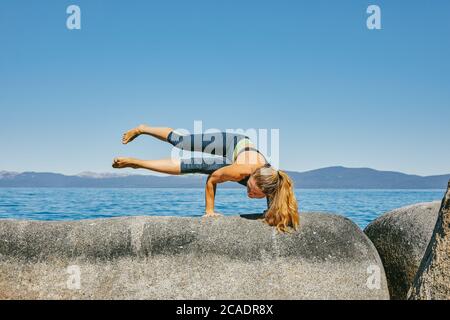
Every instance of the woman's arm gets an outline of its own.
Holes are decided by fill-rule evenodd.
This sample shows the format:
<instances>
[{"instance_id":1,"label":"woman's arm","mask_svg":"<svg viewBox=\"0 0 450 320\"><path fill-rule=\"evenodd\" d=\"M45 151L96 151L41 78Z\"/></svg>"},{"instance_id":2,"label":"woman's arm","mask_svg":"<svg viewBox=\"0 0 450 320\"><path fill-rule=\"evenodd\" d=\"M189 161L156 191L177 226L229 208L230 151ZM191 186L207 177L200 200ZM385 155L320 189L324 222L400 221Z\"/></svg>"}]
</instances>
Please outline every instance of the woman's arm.
<instances>
[{"instance_id":1,"label":"woman's arm","mask_svg":"<svg viewBox=\"0 0 450 320\"><path fill-rule=\"evenodd\" d=\"M239 181L253 172L251 166L237 164L233 164L217 170L210 175L209 176L206 183L205 194L205 216L214 216L218 214L214 210L214 204L217 184L229 181Z\"/></svg>"},{"instance_id":2,"label":"woman's arm","mask_svg":"<svg viewBox=\"0 0 450 320\"><path fill-rule=\"evenodd\" d=\"M214 212L214 204L216 191L216 187L218 182L217 178L213 177L213 175L210 175L207 180L206 184L205 195L205 215L208 216L213 216L218 214Z\"/></svg>"}]
</instances>

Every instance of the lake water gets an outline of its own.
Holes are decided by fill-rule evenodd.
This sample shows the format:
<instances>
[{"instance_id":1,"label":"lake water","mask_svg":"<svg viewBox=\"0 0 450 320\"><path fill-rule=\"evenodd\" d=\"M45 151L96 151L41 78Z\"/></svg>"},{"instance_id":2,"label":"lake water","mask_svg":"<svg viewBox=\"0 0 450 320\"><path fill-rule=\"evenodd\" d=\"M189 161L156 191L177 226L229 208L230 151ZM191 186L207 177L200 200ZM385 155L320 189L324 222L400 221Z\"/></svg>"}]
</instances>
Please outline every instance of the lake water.
<instances>
[{"instance_id":1,"label":"lake water","mask_svg":"<svg viewBox=\"0 0 450 320\"><path fill-rule=\"evenodd\" d=\"M71 220L125 216L150 215L181 216L201 216L204 209L204 189L191 189L106 189L84 188L0 188L0 218L47 220ZM441 200L444 194L444 190L361 190L299 189L295 192L299 203L300 211L323 211L337 213L347 217L363 228L376 217L392 209L415 203ZM216 211L226 215L233 215L255 213L261 213L266 207L266 199L258 200L246 198L246 189L217 189Z\"/></svg>"}]
</instances>

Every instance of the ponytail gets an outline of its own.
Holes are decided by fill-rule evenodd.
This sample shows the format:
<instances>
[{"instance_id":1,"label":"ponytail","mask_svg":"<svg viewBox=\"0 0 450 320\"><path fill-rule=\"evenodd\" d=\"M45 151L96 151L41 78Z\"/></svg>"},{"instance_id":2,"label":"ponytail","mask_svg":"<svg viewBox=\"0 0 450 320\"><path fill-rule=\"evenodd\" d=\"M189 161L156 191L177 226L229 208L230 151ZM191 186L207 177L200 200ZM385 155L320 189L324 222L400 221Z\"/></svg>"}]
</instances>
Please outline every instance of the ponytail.
<instances>
[{"instance_id":1,"label":"ponytail","mask_svg":"<svg viewBox=\"0 0 450 320\"><path fill-rule=\"evenodd\" d=\"M269 207L265 214L265 222L271 226L275 226L278 231L283 232L287 232L289 227L293 227L294 231L298 229L299 221L298 206L294 191L294 186L292 181L286 173L280 170L276 171L270 168L262 168L257 170L254 174L255 179L258 186L267 196L269 201Z\"/></svg>"}]
</instances>

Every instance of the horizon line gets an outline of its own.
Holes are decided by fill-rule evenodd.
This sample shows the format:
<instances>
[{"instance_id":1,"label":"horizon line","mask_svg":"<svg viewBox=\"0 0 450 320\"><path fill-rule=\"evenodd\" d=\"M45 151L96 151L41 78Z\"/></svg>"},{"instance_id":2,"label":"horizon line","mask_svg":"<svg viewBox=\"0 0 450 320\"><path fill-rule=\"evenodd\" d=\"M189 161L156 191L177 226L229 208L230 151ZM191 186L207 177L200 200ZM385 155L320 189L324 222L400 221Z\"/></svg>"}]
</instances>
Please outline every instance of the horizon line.
<instances>
[{"instance_id":1,"label":"horizon line","mask_svg":"<svg viewBox=\"0 0 450 320\"><path fill-rule=\"evenodd\" d=\"M48 171L26 171L20 171L0 170L0 173L13 173L17 174L30 173L45 173L58 174L66 176L79 176L83 174L113 175L134 176L155 176L159 177L180 176L191 176L196 174L174 175L164 174L155 172L141 173L127 173L130 171L122 172L112 172L102 171L104 172L87 170L74 174L69 174L60 172ZM389 170L381 170L369 167L348 167L340 165L336 165L332 166L322 167L303 171L284 169L281 170L287 172L299 173L303 173L321 170L335 168L349 169L358 170L362 169L371 170L379 172L390 173L398 173L411 176L424 177L434 177L441 176L450 175L450 172L446 173L427 175L423 175L399 171Z\"/></svg>"}]
</instances>

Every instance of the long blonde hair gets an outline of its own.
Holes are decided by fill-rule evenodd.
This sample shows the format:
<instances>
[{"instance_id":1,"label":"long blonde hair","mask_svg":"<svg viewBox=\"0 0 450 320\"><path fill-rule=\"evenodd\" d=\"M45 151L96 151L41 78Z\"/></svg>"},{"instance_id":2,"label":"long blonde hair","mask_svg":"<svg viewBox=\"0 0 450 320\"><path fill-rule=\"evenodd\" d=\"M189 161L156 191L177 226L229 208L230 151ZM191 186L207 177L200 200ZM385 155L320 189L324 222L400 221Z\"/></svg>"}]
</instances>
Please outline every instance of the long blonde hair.
<instances>
[{"instance_id":1,"label":"long blonde hair","mask_svg":"<svg viewBox=\"0 0 450 320\"><path fill-rule=\"evenodd\" d=\"M264 221L271 226L275 226L278 231L283 232L288 231L288 227L291 227L295 230L297 230L299 223L298 204L294 192L294 184L288 175L284 172L280 170L275 170L268 165L267 165L256 170L253 174L256 184L267 197L269 202L269 207L265 214Z\"/></svg>"}]
</instances>

